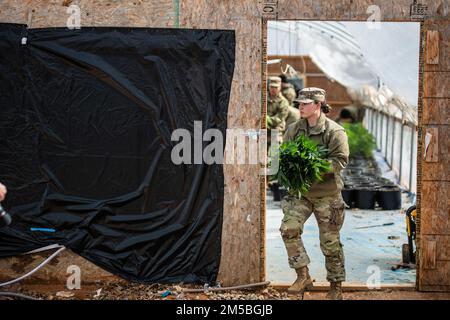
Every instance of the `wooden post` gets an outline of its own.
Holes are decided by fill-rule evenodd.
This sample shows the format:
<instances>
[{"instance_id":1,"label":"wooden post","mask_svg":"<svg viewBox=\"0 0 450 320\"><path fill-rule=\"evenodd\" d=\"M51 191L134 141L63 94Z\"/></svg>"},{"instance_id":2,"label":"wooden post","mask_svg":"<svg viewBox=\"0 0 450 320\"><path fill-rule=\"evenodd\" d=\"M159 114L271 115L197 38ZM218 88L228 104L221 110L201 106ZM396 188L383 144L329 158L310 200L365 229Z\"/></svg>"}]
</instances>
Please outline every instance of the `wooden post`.
<instances>
[{"instance_id":1,"label":"wooden post","mask_svg":"<svg viewBox=\"0 0 450 320\"><path fill-rule=\"evenodd\" d=\"M261 20L261 44L263 53L261 57L261 84L262 82L261 91L261 112L260 129L267 129L266 121L267 107L267 19L263 17ZM260 273L259 278L262 283L266 278L266 248L265 244L266 238L266 217L267 213L266 208L266 189L267 181L266 183L267 176L261 174L260 188L261 196L260 207L261 205L260 224L260 254L261 258L260 265ZM269 156L266 153L266 158Z\"/></svg>"}]
</instances>

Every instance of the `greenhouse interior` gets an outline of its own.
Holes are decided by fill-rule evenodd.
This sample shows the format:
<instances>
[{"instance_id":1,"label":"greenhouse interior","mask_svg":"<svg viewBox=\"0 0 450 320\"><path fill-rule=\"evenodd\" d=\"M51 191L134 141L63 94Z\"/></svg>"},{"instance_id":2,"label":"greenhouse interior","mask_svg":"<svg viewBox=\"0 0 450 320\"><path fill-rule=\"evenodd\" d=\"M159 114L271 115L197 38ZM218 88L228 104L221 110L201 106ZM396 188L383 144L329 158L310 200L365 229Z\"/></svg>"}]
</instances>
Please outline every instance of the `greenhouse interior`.
<instances>
[{"instance_id":1,"label":"greenhouse interior","mask_svg":"<svg viewBox=\"0 0 450 320\"><path fill-rule=\"evenodd\" d=\"M289 21L269 21L268 26L268 40L267 77L283 76L283 80L297 91L305 87L317 87L326 90L327 102L333 109L327 116L345 127L349 141L350 159L342 174L344 185L342 196L346 204L345 219L340 235L345 257L346 273L346 282L367 284L372 281L384 284L414 284L416 280L414 259L415 241L414 226L416 190L419 58L420 24L413 22L381 22ZM268 186L266 200L266 271L268 280L276 283L289 284L296 278L295 270L289 267L287 253L280 232L280 224L283 217L280 200L286 192L282 186L275 188ZM305 224L302 237L306 251L311 258L310 273L317 283L326 281L325 259L320 249L318 225L314 217L310 217Z\"/></svg>"}]
</instances>

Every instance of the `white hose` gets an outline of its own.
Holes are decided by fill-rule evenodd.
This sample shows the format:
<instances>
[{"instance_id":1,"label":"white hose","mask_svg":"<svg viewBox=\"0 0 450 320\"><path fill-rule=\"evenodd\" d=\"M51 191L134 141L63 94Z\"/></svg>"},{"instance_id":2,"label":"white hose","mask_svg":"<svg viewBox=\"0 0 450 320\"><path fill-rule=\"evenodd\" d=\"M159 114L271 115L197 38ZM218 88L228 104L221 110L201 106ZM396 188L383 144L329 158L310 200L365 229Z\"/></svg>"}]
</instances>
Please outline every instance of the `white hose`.
<instances>
[{"instance_id":1,"label":"white hose","mask_svg":"<svg viewBox=\"0 0 450 320\"><path fill-rule=\"evenodd\" d=\"M267 281L263 282L248 284L240 285L229 287L211 287L200 289L182 289L182 292L188 293L192 293L214 291L214 292L219 291L226 291L233 290L246 289L256 287L269 285L271 281Z\"/></svg>"},{"instance_id":2,"label":"white hose","mask_svg":"<svg viewBox=\"0 0 450 320\"><path fill-rule=\"evenodd\" d=\"M50 246L45 247L28 252L27 253L27 254L34 253L46 250L50 249L48 248L59 248L58 250L51 255L31 271L20 277L9 281L8 282L0 283L0 287L1 287L13 284L18 282L32 275L33 274L49 262L61 252L66 249L64 246L58 245L57 246L53 245L50 247Z\"/></svg>"},{"instance_id":3,"label":"white hose","mask_svg":"<svg viewBox=\"0 0 450 320\"><path fill-rule=\"evenodd\" d=\"M33 250L24 253L21 255L25 255L37 253L44 251L50 250L52 249L56 249L64 247L64 246L57 244L54 244L50 245Z\"/></svg>"},{"instance_id":4,"label":"white hose","mask_svg":"<svg viewBox=\"0 0 450 320\"><path fill-rule=\"evenodd\" d=\"M30 296L18 293L8 292L0 292L0 296L6 296L19 298L31 300L40 300L40 299Z\"/></svg>"}]
</instances>

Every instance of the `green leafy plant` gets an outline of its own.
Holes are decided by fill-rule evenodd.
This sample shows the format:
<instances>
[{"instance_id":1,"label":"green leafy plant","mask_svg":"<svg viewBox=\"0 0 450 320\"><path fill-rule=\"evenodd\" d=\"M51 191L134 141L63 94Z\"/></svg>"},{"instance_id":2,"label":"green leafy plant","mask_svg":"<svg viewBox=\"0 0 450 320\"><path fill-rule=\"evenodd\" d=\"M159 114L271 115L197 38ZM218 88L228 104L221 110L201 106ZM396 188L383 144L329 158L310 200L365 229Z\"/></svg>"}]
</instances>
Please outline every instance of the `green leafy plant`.
<instances>
[{"instance_id":1,"label":"green leafy plant","mask_svg":"<svg viewBox=\"0 0 450 320\"><path fill-rule=\"evenodd\" d=\"M349 149L351 158L363 157L370 160L373 156L373 151L376 147L376 143L374 138L362 124L363 123L344 123L343 125L346 131L348 138Z\"/></svg>"},{"instance_id":2,"label":"green leafy plant","mask_svg":"<svg viewBox=\"0 0 450 320\"><path fill-rule=\"evenodd\" d=\"M303 135L301 135L294 140L282 143L279 150L279 169L277 175L279 183L285 187L289 193L297 195L307 193L314 182L322 180L322 175L331 170L331 165L329 161L325 159L327 152L326 148L317 144Z\"/></svg>"}]
</instances>

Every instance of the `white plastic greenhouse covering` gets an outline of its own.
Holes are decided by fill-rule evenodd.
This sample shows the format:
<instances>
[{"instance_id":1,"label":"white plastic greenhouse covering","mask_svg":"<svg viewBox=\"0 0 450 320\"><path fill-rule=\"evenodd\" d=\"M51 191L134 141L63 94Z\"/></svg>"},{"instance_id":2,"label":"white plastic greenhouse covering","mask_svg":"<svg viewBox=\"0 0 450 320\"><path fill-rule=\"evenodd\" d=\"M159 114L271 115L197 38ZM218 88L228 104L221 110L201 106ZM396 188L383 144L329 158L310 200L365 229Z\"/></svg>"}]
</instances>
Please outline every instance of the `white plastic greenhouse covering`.
<instances>
[{"instance_id":1,"label":"white plastic greenhouse covering","mask_svg":"<svg viewBox=\"0 0 450 320\"><path fill-rule=\"evenodd\" d=\"M417 124L420 24L416 22L383 22L379 23L367 22L303 21L268 21L268 55L309 55L315 64L331 79L345 86L354 101L367 107L364 124L376 138L378 147L397 176L400 184L414 192L416 188L416 162L417 136L415 132Z\"/></svg>"}]
</instances>

